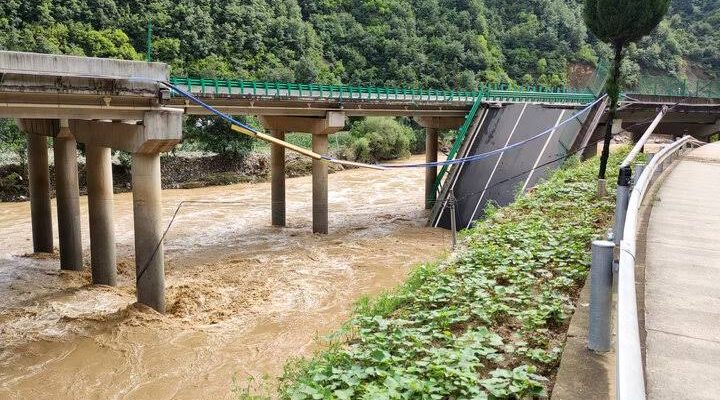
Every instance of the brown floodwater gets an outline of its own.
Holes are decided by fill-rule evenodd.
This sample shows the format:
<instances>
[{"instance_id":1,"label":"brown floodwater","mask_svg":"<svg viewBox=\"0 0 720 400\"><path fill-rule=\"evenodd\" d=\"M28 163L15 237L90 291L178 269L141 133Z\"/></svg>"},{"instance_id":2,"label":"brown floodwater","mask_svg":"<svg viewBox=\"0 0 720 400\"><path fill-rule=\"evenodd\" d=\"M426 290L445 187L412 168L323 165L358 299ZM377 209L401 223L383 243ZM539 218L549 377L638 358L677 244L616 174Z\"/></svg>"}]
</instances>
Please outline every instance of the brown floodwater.
<instances>
[{"instance_id":1,"label":"brown floodwater","mask_svg":"<svg viewBox=\"0 0 720 400\"><path fill-rule=\"evenodd\" d=\"M184 206L165 241L168 313L163 315L135 304L131 194L115 195L116 231L119 259L119 286L111 288L90 285L89 272L60 272L58 258L22 256L32 250L29 203L0 203L0 357L0 399L222 399L235 397L234 388L244 388L249 377L278 376L288 358L310 354L319 346L317 338L338 328L351 313L353 303L360 297L399 285L413 265L433 260L446 251L450 240L447 231L424 227L427 215L423 210L423 170L374 171L352 170L330 175L330 235L311 234L311 177L287 180L287 229L270 227L270 189L268 183L163 191L164 221L168 221L180 200L237 202L233 204ZM89 249L86 198L81 198L84 246Z\"/></svg>"}]
</instances>

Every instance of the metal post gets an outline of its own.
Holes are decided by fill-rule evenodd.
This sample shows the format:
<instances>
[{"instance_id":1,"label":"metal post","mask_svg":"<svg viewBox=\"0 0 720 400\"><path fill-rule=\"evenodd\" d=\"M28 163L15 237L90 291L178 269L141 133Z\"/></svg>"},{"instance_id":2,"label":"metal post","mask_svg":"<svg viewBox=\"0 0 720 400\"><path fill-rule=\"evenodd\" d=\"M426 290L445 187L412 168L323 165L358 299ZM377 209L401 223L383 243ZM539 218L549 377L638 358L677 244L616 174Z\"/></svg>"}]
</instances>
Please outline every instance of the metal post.
<instances>
[{"instance_id":1,"label":"metal post","mask_svg":"<svg viewBox=\"0 0 720 400\"><path fill-rule=\"evenodd\" d=\"M637 183L637 182L644 171L644 169L646 165L645 163L640 162L635 164L635 170L633 184Z\"/></svg>"},{"instance_id":2,"label":"metal post","mask_svg":"<svg viewBox=\"0 0 720 400\"><path fill-rule=\"evenodd\" d=\"M457 239L456 212L456 200L454 195L451 191L449 198L450 212L452 239L452 245L453 251L456 247Z\"/></svg>"},{"instance_id":3,"label":"metal post","mask_svg":"<svg viewBox=\"0 0 720 400\"><path fill-rule=\"evenodd\" d=\"M620 169L618 179L615 215L614 234L615 244L619 245L623 238L624 229L628 204L631 190L630 191L630 186L632 178L632 170L628 167L624 167Z\"/></svg>"},{"instance_id":4,"label":"metal post","mask_svg":"<svg viewBox=\"0 0 720 400\"><path fill-rule=\"evenodd\" d=\"M600 352L606 352L611 349L610 326L612 288L613 276L612 268L613 260L613 250L616 245L610 241L598 241L592 242L591 287L591 291L589 311L589 319L588 348L593 351Z\"/></svg>"},{"instance_id":5,"label":"metal post","mask_svg":"<svg viewBox=\"0 0 720 400\"><path fill-rule=\"evenodd\" d=\"M146 61L148 62L152 62L153 55L152 52L153 27L151 21L149 21L147 25L146 51Z\"/></svg>"}]
</instances>

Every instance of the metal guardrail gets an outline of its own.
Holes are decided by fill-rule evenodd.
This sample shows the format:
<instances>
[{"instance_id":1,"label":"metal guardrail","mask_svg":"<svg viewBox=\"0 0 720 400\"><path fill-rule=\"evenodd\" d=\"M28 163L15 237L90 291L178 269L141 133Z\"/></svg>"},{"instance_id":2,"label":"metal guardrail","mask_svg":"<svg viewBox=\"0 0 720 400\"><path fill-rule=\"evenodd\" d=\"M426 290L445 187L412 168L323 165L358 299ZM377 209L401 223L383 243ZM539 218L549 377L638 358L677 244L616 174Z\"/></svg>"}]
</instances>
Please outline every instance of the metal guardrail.
<instances>
[{"instance_id":1,"label":"metal guardrail","mask_svg":"<svg viewBox=\"0 0 720 400\"><path fill-rule=\"evenodd\" d=\"M653 156L647 165L637 163L634 187L630 188L632 173L629 166L635 159L640 149L647 139L645 136L636 146L637 151L632 151L623 162L620 172L616 210L616 219L615 238L620 247L617 271L617 302L616 383L616 400L646 400L644 370L641 349L635 274L636 239L639 211L657 172L662 171L666 162L676 156L689 145L697 142L690 136L686 136L666 146L659 152ZM608 257L616 243L596 240L593 244L593 263L591 269L592 278L588 348L597 351L608 351L610 347L610 295L612 288L612 279L607 279L608 274L612 275L612 257ZM665 112L661 112L655 120L659 122Z\"/></svg>"},{"instance_id":2,"label":"metal guardrail","mask_svg":"<svg viewBox=\"0 0 720 400\"><path fill-rule=\"evenodd\" d=\"M466 116L463 124L458 131L454 142L447 156L448 161L456 157L458 152L464 141L468 131L473 122L482 102L484 98L481 92L477 97L470 111ZM436 177L433 188L432 195L435 197L431 200L434 202L439 194L443 180L447 172L449 167L448 165L444 165L440 170Z\"/></svg>"},{"instance_id":3,"label":"metal guardrail","mask_svg":"<svg viewBox=\"0 0 720 400\"><path fill-rule=\"evenodd\" d=\"M301 84L293 83L195 78L171 77L170 82L196 95L217 97L246 96L277 98L287 98L291 97L346 100L373 100L423 102L449 102L472 103L481 94L489 101L518 101L581 104L595 101L595 96L587 90L574 90L566 88L548 88L540 86L525 86L502 84L483 84L478 91L466 91L380 87L372 87L340 85Z\"/></svg>"},{"instance_id":4,"label":"metal guardrail","mask_svg":"<svg viewBox=\"0 0 720 400\"><path fill-rule=\"evenodd\" d=\"M695 80L683 79L670 76L658 76L642 75L639 80L636 86L625 90L628 94L638 94L664 96L687 97L720 98L720 81L716 80Z\"/></svg>"},{"instance_id":5,"label":"metal guardrail","mask_svg":"<svg viewBox=\"0 0 720 400\"><path fill-rule=\"evenodd\" d=\"M617 284L617 341L616 354L617 358L616 381L617 392L615 397L619 400L641 400L646 399L643 367L637 309L635 269L636 242L638 215L643 201L654 178L657 171L661 171L666 161L677 155L694 139L688 135L663 148L663 149L652 158L636 181L629 200L623 232L624 236L620 244L620 251Z\"/></svg>"}]
</instances>

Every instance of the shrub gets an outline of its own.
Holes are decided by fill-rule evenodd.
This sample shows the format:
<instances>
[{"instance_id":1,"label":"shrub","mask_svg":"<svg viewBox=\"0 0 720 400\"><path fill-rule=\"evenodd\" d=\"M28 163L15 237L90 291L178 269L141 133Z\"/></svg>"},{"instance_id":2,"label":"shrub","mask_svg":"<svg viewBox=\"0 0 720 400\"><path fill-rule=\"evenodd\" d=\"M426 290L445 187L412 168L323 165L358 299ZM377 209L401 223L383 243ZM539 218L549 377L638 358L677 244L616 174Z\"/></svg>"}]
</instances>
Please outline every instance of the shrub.
<instances>
[{"instance_id":1,"label":"shrub","mask_svg":"<svg viewBox=\"0 0 720 400\"><path fill-rule=\"evenodd\" d=\"M350 131L351 141L345 152L344 156L349 159L362 162L375 162L399 158L408 157L412 146L415 142L415 134L412 129L391 118L385 117L370 117L354 124Z\"/></svg>"},{"instance_id":2,"label":"shrub","mask_svg":"<svg viewBox=\"0 0 720 400\"><path fill-rule=\"evenodd\" d=\"M26 137L17 126L14 121L7 119L0 119L0 153L11 153L17 156L23 164L26 159Z\"/></svg>"},{"instance_id":3,"label":"shrub","mask_svg":"<svg viewBox=\"0 0 720 400\"><path fill-rule=\"evenodd\" d=\"M252 150L253 144L253 139L249 137L231 130L229 123L216 117L204 117L192 116L187 119L184 128L184 136L185 142L200 150L211 152L221 155L226 155L244 158ZM242 117L236 117L238 120L247 122L247 119Z\"/></svg>"}]
</instances>

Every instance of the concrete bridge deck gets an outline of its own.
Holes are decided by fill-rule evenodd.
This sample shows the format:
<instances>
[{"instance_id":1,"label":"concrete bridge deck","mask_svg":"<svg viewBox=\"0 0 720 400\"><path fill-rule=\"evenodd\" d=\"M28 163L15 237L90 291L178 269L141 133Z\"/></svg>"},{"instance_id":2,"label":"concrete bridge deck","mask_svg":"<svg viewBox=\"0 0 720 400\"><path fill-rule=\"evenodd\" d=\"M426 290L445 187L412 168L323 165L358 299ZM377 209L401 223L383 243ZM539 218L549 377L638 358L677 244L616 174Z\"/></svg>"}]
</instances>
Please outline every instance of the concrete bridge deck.
<instances>
[{"instance_id":1,"label":"concrete bridge deck","mask_svg":"<svg viewBox=\"0 0 720 400\"><path fill-rule=\"evenodd\" d=\"M646 359L647 394L649 399L717 399L720 392L720 201L720 142L702 147L683 157L667 175L656 196L648 224L646 243L645 302Z\"/></svg>"}]
</instances>

